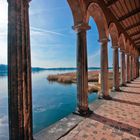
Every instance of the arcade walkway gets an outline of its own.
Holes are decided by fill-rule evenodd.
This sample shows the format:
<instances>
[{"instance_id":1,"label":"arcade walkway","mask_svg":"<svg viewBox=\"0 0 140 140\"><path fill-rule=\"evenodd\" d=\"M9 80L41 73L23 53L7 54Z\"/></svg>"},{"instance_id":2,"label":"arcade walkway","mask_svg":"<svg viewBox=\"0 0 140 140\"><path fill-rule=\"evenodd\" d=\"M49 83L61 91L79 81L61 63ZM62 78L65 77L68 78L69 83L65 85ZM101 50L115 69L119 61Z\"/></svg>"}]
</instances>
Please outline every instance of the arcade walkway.
<instances>
[{"instance_id":1,"label":"arcade walkway","mask_svg":"<svg viewBox=\"0 0 140 140\"><path fill-rule=\"evenodd\" d=\"M60 138L62 140L140 140L140 78L138 78L130 84L127 84L127 87L123 87L121 88L122 92L118 92L110 94L113 96L113 100L101 100L100 105L92 104L90 108L95 111L94 112L94 113L91 117L83 119L78 125L67 134Z\"/></svg>"}]
</instances>

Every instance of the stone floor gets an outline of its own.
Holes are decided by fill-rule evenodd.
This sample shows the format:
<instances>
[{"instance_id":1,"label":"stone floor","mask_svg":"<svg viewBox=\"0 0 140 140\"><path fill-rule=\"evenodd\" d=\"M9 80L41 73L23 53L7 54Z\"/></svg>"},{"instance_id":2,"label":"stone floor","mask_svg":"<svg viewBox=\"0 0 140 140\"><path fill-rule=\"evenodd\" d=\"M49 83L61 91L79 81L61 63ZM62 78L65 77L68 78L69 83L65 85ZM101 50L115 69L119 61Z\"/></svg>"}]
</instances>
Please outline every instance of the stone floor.
<instances>
[{"instance_id":1,"label":"stone floor","mask_svg":"<svg viewBox=\"0 0 140 140\"><path fill-rule=\"evenodd\" d=\"M131 83L132 84L127 84L127 87L123 87L121 88L122 92L116 92L114 97L113 95L113 100L109 101L105 100L101 100L102 104L100 104L95 110L95 104L90 105L93 110L94 108L94 114L88 118L84 118L79 124L70 131L61 137L60 140L140 140L140 79L136 79L136 80Z\"/></svg>"}]
</instances>

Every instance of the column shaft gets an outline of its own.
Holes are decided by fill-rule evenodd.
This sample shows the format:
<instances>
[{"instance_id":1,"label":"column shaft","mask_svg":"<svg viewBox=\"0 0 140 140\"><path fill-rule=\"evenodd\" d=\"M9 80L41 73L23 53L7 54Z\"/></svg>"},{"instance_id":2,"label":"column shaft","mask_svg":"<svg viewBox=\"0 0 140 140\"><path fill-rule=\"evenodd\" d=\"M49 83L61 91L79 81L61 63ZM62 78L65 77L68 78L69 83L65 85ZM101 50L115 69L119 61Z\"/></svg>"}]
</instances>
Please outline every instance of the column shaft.
<instances>
[{"instance_id":1,"label":"column shaft","mask_svg":"<svg viewBox=\"0 0 140 140\"><path fill-rule=\"evenodd\" d=\"M126 82L126 75L125 71L126 67L125 62L125 54L122 50L121 52L121 85L124 86L126 85L125 80Z\"/></svg>"},{"instance_id":2,"label":"column shaft","mask_svg":"<svg viewBox=\"0 0 140 140\"><path fill-rule=\"evenodd\" d=\"M103 96L107 96L105 97L109 96L108 83L108 50L107 46L108 40L105 40L101 41L101 94L102 92Z\"/></svg>"},{"instance_id":3,"label":"column shaft","mask_svg":"<svg viewBox=\"0 0 140 140\"><path fill-rule=\"evenodd\" d=\"M32 140L32 101L31 92L32 94L31 87L31 68L30 47L30 42L29 27L28 6L28 1L25 1L21 0L17 2L16 0L11 1L9 0L8 3L9 3L8 8L8 93L9 115L9 139L14 140L20 139L21 140Z\"/></svg>"},{"instance_id":4,"label":"column shaft","mask_svg":"<svg viewBox=\"0 0 140 140\"><path fill-rule=\"evenodd\" d=\"M130 59L129 54L126 55L127 59L127 81L129 84L130 80Z\"/></svg>"},{"instance_id":5,"label":"column shaft","mask_svg":"<svg viewBox=\"0 0 140 140\"><path fill-rule=\"evenodd\" d=\"M137 57L137 77L139 77L139 57Z\"/></svg>"},{"instance_id":6,"label":"column shaft","mask_svg":"<svg viewBox=\"0 0 140 140\"><path fill-rule=\"evenodd\" d=\"M79 112L87 111L88 109L88 77L87 60L87 51L86 34L86 30L82 30L77 33L77 90L78 104Z\"/></svg>"},{"instance_id":7,"label":"column shaft","mask_svg":"<svg viewBox=\"0 0 140 140\"><path fill-rule=\"evenodd\" d=\"M134 55L133 58L133 64L134 68L133 66L134 70L134 79L136 79L136 60Z\"/></svg>"},{"instance_id":8,"label":"column shaft","mask_svg":"<svg viewBox=\"0 0 140 140\"><path fill-rule=\"evenodd\" d=\"M131 80L132 82L134 78L133 73L134 75L133 70L134 72L133 65L133 56L131 54Z\"/></svg>"},{"instance_id":9,"label":"column shaft","mask_svg":"<svg viewBox=\"0 0 140 140\"><path fill-rule=\"evenodd\" d=\"M115 91L120 90L119 87L119 61L118 52L118 48L113 48L113 90L117 90Z\"/></svg>"}]
</instances>

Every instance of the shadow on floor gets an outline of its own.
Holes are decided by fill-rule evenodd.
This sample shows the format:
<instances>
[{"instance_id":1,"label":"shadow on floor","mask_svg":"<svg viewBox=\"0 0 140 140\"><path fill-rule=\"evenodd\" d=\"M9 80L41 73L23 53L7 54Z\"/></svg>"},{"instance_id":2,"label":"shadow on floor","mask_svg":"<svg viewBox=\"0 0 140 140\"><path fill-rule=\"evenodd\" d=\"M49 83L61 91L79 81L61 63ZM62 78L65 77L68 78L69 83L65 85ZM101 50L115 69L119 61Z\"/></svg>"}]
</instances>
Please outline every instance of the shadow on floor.
<instances>
[{"instance_id":1,"label":"shadow on floor","mask_svg":"<svg viewBox=\"0 0 140 140\"><path fill-rule=\"evenodd\" d=\"M116 98L112 98L112 102L113 101L121 103L130 104L131 105L140 106L140 103L133 102L125 100L118 99Z\"/></svg>"},{"instance_id":2,"label":"shadow on floor","mask_svg":"<svg viewBox=\"0 0 140 140\"><path fill-rule=\"evenodd\" d=\"M129 84L133 84L140 85L140 82L136 82L134 81Z\"/></svg>"},{"instance_id":3,"label":"shadow on floor","mask_svg":"<svg viewBox=\"0 0 140 140\"><path fill-rule=\"evenodd\" d=\"M95 120L106 125L108 125L113 128L119 130L115 132L117 134L118 133L122 134L122 132L126 132L138 137L140 137L140 128L137 128L133 126L131 126L127 124L122 123L109 118L104 117L94 113L93 115L89 117L90 119Z\"/></svg>"},{"instance_id":4,"label":"shadow on floor","mask_svg":"<svg viewBox=\"0 0 140 140\"><path fill-rule=\"evenodd\" d=\"M132 88L139 88L140 90L140 86L139 86L127 85L128 89L129 87Z\"/></svg>"},{"instance_id":5,"label":"shadow on floor","mask_svg":"<svg viewBox=\"0 0 140 140\"><path fill-rule=\"evenodd\" d=\"M124 91L127 95L127 93L130 94L140 95L140 92L135 92L122 90L123 93Z\"/></svg>"}]
</instances>

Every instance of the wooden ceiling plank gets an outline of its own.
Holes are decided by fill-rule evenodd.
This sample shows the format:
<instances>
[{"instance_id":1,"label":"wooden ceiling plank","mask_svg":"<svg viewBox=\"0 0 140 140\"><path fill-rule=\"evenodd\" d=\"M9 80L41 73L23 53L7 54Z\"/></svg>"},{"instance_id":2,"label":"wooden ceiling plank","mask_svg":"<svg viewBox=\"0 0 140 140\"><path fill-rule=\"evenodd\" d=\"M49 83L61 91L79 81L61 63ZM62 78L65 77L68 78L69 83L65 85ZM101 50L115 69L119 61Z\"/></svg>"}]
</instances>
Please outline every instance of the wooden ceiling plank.
<instances>
[{"instance_id":1,"label":"wooden ceiling plank","mask_svg":"<svg viewBox=\"0 0 140 140\"><path fill-rule=\"evenodd\" d=\"M123 16L129 12L129 11L124 0L123 0L121 1L120 2L121 6L124 11L123 13L122 11L122 16Z\"/></svg>"},{"instance_id":2,"label":"wooden ceiling plank","mask_svg":"<svg viewBox=\"0 0 140 140\"><path fill-rule=\"evenodd\" d=\"M140 31L136 32L132 34L130 34L130 37L136 36L136 35L140 34Z\"/></svg>"},{"instance_id":3,"label":"wooden ceiling plank","mask_svg":"<svg viewBox=\"0 0 140 140\"><path fill-rule=\"evenodd\" d=\"M140 37L136 38L132 40L135 41L140 40Z\"/></svg>"},{"instance_id":4,"label":"wooden ceiling plank","mask_svg":"<svg viewBox=\"0 0 140 140\"><path fill-rule=\"evenodd\" d=\"M108 7L109 7L114 4L118 1L120 0L111 0L105 5Z\"/></svg>"},{"instance_id":5,"label":"wooden ceiling plank","mask_svg":"<svg viewBox=\"0 0 140 140\"><path fill-rule=\"evenodd\" d=\"M129 25L126 29L125 27L125 31L132 29L138 26L140 26L140 22L134 24L130 26Z\"/></svg>"},{"instance_id":6,"label":"wooden ceiling plank","mask_svg":"<svg viewBox=\"0 0 140 140\"><path fill-rule=\"evenodd\" d=\"M119 18L119 22L120 22L136 14L140 12L140 8L138 8L134 10L123 16Z\"/></svg>"},{"instance_id":7,"label":"wooden ceiling plank","mask_svg":"<svg viewBox=\"0 0 140 140\"><path fill-rule=\"evenodd\" d=\"M134 40L135 44L140 43L140 39L135 41Z\"/></svg>"}]
</instances>

